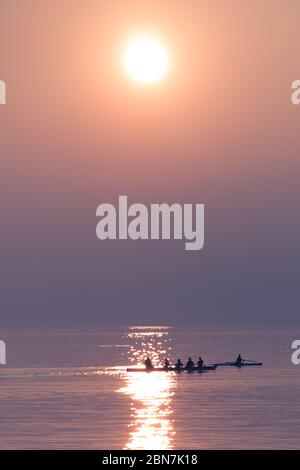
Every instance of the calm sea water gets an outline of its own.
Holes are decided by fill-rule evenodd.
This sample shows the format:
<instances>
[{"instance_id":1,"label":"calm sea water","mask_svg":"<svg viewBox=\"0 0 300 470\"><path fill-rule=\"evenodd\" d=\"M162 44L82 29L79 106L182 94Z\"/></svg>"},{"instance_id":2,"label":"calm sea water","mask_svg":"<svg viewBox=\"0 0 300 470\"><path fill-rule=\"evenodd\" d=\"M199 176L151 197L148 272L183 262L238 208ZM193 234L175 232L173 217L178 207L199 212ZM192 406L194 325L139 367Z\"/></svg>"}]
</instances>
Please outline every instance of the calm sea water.
<instances>
[{"instance_id":1,"label":"calm sea water","mask_svg":"<svg viewBox=\"0 0 300 470\"><path fill-rule=\"evenodd\" d=\"M68 330L1 330L1 337L7 343L7 366L0 368L0 449L7 449L247 449L277 449L300 448L300 367L293 366L290 361L292 340L297 339L297 331L253 330L180 329L160 327L118 329ZM225 367L212 372L187 374L163 373L125 373L126 366L140 363L148 353L158 365L167 355L174 361L178 357L185 359L190 355L196 359L200 353L208 364L233 359L239 353L249 359L264 361L264 366L240 369Z\"/></svg>"}]
</instances>

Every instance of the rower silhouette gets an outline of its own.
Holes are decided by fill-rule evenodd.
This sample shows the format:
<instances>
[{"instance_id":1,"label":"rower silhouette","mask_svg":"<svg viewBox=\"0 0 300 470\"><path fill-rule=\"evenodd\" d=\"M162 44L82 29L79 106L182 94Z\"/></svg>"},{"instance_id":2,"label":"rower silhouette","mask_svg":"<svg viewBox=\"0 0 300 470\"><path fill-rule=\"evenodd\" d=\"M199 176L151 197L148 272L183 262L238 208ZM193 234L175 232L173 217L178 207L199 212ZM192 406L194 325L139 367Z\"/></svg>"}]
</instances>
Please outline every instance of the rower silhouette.
<instances>
[{"instance_id":1,"label":"rower silhouette","mask_svg":"<svg viewBox=\"0 0 300 470\"><path fill-rule=\"evenodd\" d=\"M175 365L175 370L178 371L182 370L183 368L183 364L180 359L178 359Z\"/></svg>"},{"instance_id":2,"label":"rower silhouette","mask_svg":"<svg viewBox=\"0 0 300 470\"><path fill-rule=\"evenodd\" d=\"M241 354L239 354L236 360L236 365L239 366L241 365L243 360L241 356Z\"/></svg>"},{"instance_id":3,"label":"rower silhouette","mask_svg":"<svg viewBox=\"0 0 300 470\"><path fill-rule=\"evenodd\" d=\"M199 368L203 368L204 364L204 362L201 356L200 356L198 360L197 365Z\"/></svg>"},{"instance_id":4,"label":"rower silhouette","mask_svg":"<svg viewBox=\"0 0 300 470\"><path fill-rule=\"evenodd\" d=\"M149 356L148 356L146 360L144 362L145 366L147 370L151 370L155 368L154 367Z\"/></svg>"},{"instance_id":5,"label":"rower silhouette","mask_svg":"<svg viewBox=\"0 0 300 470\"><path fill-rule=\"evenodd\" d=\"M166 370L169 370L170 368L170 363L168 359L166 358L164 362L163 368Z\"/></svg>"},{"instance_id":6,"label":"rower silhouette","mask_svg":"<svg viewBox=\"0 0 300 470\"><path fill-rule=\"evenodd\" d=\"M194 363L191 357L189 357L185 367L187 370L192 369L194 367Z\"/></svg>"}]
</instances>

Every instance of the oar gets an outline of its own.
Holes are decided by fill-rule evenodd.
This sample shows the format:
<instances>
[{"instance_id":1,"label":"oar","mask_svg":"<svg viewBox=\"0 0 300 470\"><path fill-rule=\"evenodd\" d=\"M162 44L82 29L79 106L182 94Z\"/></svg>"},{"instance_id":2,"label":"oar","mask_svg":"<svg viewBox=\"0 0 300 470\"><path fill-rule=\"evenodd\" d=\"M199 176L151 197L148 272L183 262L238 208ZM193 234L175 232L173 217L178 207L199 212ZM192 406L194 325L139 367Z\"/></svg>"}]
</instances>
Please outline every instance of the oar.
<instances>
[{"instance_id":1,"label":"oar","mask_svg":"<svg viewBox=\"0 0 300 470\"><path fill-rule=\"evenodd\" d=\"M255 363L259 361L255 360L243 359L243 362L248 362Z\"/></svg>"}]
</instances>

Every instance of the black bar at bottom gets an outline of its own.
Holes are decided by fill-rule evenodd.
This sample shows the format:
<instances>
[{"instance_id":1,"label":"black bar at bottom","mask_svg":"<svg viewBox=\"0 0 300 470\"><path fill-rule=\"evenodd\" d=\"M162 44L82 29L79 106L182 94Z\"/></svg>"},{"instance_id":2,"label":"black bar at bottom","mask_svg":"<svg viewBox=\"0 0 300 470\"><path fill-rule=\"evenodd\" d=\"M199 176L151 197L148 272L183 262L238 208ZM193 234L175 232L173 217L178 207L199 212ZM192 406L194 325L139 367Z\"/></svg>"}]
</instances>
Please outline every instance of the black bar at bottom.
<instances>
[{"instance_id":1,"label":"black bar at bottom","mask_svg":"<svg viewBox=\"0 0 300 470\"><path fill-rule=\"evenodd\" d=\"M150 466L162 465L166 467L169 466L189 466L196 467L200 465L223 465L231 465L236 464L240 465L273 464L285 466L294 461L296 454L292 451L236 451L232 450L228 451L193 450L143 451L96 450L90 451L39 451L8 451L0 451L0 465L7 464L13 464L24 467L27 464L51 465L64 464L69 464L81 465L85 468L96 468L100 467L104 468L110 465L119 466L127 468L137 468L146 464Z\"/></svg>"}]
</instances>

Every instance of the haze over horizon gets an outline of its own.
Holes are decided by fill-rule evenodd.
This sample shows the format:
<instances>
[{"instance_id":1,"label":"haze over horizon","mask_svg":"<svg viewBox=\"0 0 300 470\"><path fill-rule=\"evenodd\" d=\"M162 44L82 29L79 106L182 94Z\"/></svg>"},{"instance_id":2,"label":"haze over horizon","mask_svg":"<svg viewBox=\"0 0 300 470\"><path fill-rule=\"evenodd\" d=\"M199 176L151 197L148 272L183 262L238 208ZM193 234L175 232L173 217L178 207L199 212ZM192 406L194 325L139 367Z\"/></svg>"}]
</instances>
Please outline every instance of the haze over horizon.
<instances>
[{"instance_id":1,"label":"haze over horizon","mask_svg":"<svg viewBox=\"0 0 300 470\"><path fill-rule=\"evenodd\" d=\"M0 324L13 326L154 324L223 326L276 325L300 325L299 277L300 109L290 104L291 84L300 74L299 47L299 25L300 3L294 0L272 2L272 8L266 3L254 1L246 5L237 0L190 1L189 6L178 0L153 1L141 0L108 2L91 0L88 9L84 1L45 2L0 0L0 77L7 85L7 104L0 107L0 205L1 209ZM130 203L205 203L205 247L199 252L185 252L182 241L139 241L123 240L99 241L96 237L96 207L103 203L117 204L119 195L127 195ZM166 46L170 57L170 69L161 82L146 88L129 79L122 67L122 52L136 32L153 34Z\"/></svg>"}]
</instances>

